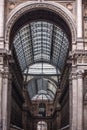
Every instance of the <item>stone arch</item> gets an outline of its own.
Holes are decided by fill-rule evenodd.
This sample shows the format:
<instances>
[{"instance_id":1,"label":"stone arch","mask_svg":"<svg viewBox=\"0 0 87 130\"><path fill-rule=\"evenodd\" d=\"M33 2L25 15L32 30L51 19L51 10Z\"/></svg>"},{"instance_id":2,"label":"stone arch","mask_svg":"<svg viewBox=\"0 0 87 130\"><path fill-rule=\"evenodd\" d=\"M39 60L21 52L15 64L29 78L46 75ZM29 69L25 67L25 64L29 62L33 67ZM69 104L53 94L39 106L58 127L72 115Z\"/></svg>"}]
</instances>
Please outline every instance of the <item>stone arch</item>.
<instances>
[{"instance_id":1,"label":"stone arch","mask_svg":"<svg viewBox=\"0 0 87 130\"><path fill-rule=\"evenodd\" d=\"M34 9L41 9L41 8L50 10L57 14L58 15L66 22L69 27L71 32L72 42L72 43L76 43L76 27L75 22L70 11L61 5L57 3L53 2L28 2L30 1L26 2L17 6L16 8L12 10L8 17L7 23L6 24L5 39L5 44L9 46L10 33L12 28L15 23L19 18L21 16L25 13L30 10L32 11Z\"/></svg>"}]
</instances>

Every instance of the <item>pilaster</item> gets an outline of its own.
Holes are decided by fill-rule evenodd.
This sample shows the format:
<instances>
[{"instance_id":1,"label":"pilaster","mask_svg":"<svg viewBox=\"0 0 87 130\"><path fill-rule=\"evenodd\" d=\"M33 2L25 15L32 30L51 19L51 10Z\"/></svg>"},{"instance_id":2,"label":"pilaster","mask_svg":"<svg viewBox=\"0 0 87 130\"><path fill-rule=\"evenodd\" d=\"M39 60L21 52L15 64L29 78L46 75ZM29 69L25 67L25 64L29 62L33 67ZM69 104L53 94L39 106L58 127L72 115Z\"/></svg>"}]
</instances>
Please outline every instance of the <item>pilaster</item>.
<instances>
[{"instance_id":1,"label":"pilaster","mask_svg":"<svg viewBox=\"0 0 87 130\"><path fill-rule=\"evenodd\" d=\"M3 77L4 67L4 63L2 62L4 62L3 58L4 60L2 53L3 53L0 49L0 130L2 130L2 121L3 123L2 116L2 98L3 84Z\"/></svg>"},{"instance_id":2,"label":"pilaster","mask_svg":"<svg viewBox=\"0 0 87 130\"><path fill-rule=\"evenodd\" d=\"M77 97L78 99L77 94L77 78L76 73L72 73L72 94L71 92L72 97L72 101L71 104L72 102L71 116L72 116L71 119L71 130L77 130L77 100L78 102Z\"/></svg>"},{"instance_id":3,"label":"pilaster","mask_svg":"<svg viewBox=\"0 0 87 130\"><path fill-rule=\"evenodd\" d=\"M3 49L0 49L0 130L9 130L7 129L8 125L8 120L9 122L8 117L8 103L7 105L8 101L7 103L8 99L8 89L9 75L9 65L8 60L9 56L7 51Z\"/></svg>"},{"instance_id":4,"label":"pilaster","mask_svg":"<svg viewBox=\"0 0 87 130\"><path fill-rule=\"evenodd\" d=\"M87 51L85 50L86 51L82 50L76 50L72 52L72 74L71 72L72 76L72 91L71 89L72 100L71 105L72 103L72 107L70 107L71 109L71 120L70 120L72 125L71 126L72 129L70 130L83 130L83 76L84 72L87 68ZM73 74L75 74L75 78L74 76L75 79L73 79ZM73 97L75 92L76 96L76 98ZM74 119L75 117L76 122L73 121ZM73 99L74 100L77 100L75 101L74 102L73 104ZM76 112L76 113L74 112L75 110ZM73 126L74 123L74 128ZM77 101L77 105L76 104ZM76 107L76 111L75 109ZM74 118L72 118L73 116Z\"/></svg>"},{"instance_id":5,"label":"pilaster","mask_svg":"<svg viewBox=\"0 0 87 130\"><path fill-rule=\"evenodd\" d=\"M82 38L82 0L77 0L77 36L78 38Z\"/></svg>"},{"instance_id":6,"label":"pilaster","mask_svg":"<svg viewBox=\"0 0 87 130\"><path fill-rule=\"evenodd\" d=\"M0 0L0 48L4 48L4 0Z\"/></svg>"},{"instance_id":7,"label":"pilaster","mask_svg":"<svg viewBox=\"0 0 87 130\"><path fill-rule=\"evenodd\" d=\"M83 70L79 70L77 71L77 75L78 89L78 107L77 108L78 116L77 123L78 121L77 126L77 130L83 130L83 77L84 71Z\"/></svg>"},{"instance_id":8,"label":"pilaster","mask_svg":"<svg viewBox=\"0 0 87 130\"><path fill-rule=\"evenodd\" d=\"M8 76L9 78L8 72L3 72L3 82L2 86L3 84L2 93L2 130L7 130L8 122L8 110L7 112L8 106L7 108L8 104L7 106L8 100Z\"/></svg>"},{"instance_id":9,"label":"pilaster","mask_svg":"<svg viewBox=\"0 0 87 130\"><path fill-rule=\"evenodd\" d=\"M8 96L7 101L8 99L7 105L7 109L8 117L7 115L8 119L8 125L7 123L8 127L7 125L7 130L10 130L10 124L11 112L11 101L12 97L11 99L12 86L12 76L10 72L9 71L8 84Z\"/></svg>"},{"instance_id":10,"label":"pilaster","mask_svg":"<svg viewBox=\"0 0 87 130\"><path fill-rule=\"evenodd\" d=\"M70 127L72 124L72 77L70 73L69 78L69 109L70 107L69 111L70 109L69 121Z\"/></svg>"},{"instance_id":11,"label":"pilaster","mask_svg":"<svg viewBox=\"0 0 87 130\"><path fill-rule=\"evenodd\" d=\"M77 49L81 49L79 50L83 49L83 33L82 26L83 28L82 23L82 0L77 0Z\"/></svg>"},{"instance_id":12,"label":"pilaster","mask_svg":"<svg viewBox=\"0 0 87 130\"><path fill-rule=\"evenodd\" d=\"M3 77L2 76L2 72L0 70L0 130L2 129L2 108L1 110L2 102L2 81Z\"/></svg>"}]
</instances>

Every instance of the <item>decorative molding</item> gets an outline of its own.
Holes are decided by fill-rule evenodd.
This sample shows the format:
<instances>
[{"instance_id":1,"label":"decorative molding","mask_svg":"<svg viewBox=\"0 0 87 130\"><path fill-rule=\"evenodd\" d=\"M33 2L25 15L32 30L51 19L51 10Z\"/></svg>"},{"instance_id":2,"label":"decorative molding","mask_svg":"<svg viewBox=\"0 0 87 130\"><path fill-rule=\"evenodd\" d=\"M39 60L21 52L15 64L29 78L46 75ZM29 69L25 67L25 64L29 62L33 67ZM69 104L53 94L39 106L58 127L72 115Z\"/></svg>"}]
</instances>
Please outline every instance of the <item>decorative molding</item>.
<instances>
[{"instance_id":1,"label":"decorative molding","mask_svg":"<svg viewBox=\"0 0 87 130\"><path fill-rule=\"evenodd\" d=\"M77 69L77 70L73 72L72 70L71 75L72 80L74 80L75 78L75 80L79 78L83 78L84 72L84 70L82 69Z\"/></svg>"},{"instance_id":2,"label":"decorative molding","mask_svg":"<svg viewBox=\"0 0 87 130\"><path fill-rule=\"evenodd\" d=\"M23 3L19 5L14 9L12 10L8 18L8 20L6 24L5 40L5 43L8 44L9 44L9 42L10 32L14 24L18 19L21 15L29 11L31 11L35 9L39 9L41 8L54 11L56 13L64 19L64 20L68 25L71 31L72 37L72 43L76 43L76 27L75 22L72 15L70 11L61 5L57 3L53 2L43 2L45 1L41 2L28 2L30 1Z\"/></svg>"},{"instance_id":3,"label":"decorative molding","mask_svg":"<svg viewBox=\"0 0 87 130\"><path fill-rule=\"evenodd\" d=\"M74 63L74 65L84 65L82 66L87 65L87 50L75 50L73 51L69 54L70 60L72 60L72 63Z\"/></svg>"},{"instance_id":4,"label":"decorative molding","mask_svg":"<svg viewBox=\"0 0 87 130\"><path fill-rule=\"evenodd\" d=\"M82 69L78 69L77 72L77 78L83 78L84 72L84 70Z\"/></svg>"},{"instance_id":5,"label":"decorative molding","mask_svg":"<svg viewBox=\"0 0 87 130\"><path fill-rule=\"evenodd\" d=\"M72 77L72 80L76 80L77 78L77 73L76 72L72 72L71 76L72 75L71 79Z\"/></svg>"}]
</instances>

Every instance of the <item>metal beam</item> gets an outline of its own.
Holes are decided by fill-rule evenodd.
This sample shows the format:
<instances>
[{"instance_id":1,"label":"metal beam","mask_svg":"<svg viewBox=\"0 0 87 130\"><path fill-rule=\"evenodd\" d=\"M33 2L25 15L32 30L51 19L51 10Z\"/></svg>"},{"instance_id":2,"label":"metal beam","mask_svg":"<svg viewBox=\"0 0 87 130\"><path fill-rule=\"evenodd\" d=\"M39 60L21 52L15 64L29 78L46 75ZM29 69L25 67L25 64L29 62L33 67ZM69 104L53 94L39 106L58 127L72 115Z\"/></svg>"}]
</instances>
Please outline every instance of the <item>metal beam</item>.
<instances>
[{"instance_id":1,"label":"metal beam","mask_svg":"<svg viewBox=\"0 0 87 130\"><path fill-rule=\"evenodd\" d=\"M32 60L32 64L34 61L34 51L33 44L33 40L32 35L33 37L32 31L30 23L29 25L30 37L32 49L32 58L33 56Z\"/></svg>"},{"instance_id":2,"label":"metal beam","mask_svg":"<svg viewBox=\"0 0 87 130\"><path fill-rule=\"evenodd\" d=\"M48 94L47 94L43 93L45 94L41 93L37 95L36 100L37 100L40 95L45 95L47 98L49 100L50 100L49 97L46 96L48 95L49 95L52 100L54 98L52 97Z\"/></svg>"},{"instance_id":3,"label":"metal beam","mask_svg":"<svg viewBox=\"0 0 87 130\"><path fill-rule=\"evenodd\" d=\"M47 89L48 93L47 91L48 95L49 95L54 99L55 94L49 89ZM48 92L51 92L52 94L51 96ZM52 95L53 95L53 96L52 97Z\"/></svg>"},{"instance_id":4,"label":"metal beam","mask_svg":"<svg viewBox=\"0 0 87 130\"><path fill-rule=\"evenodd\" d=\"M54 32L54 26L53 24L52 34L51 45L50 58L50 64L52 60L53 48L53 44Z\"/></svg>"},{"instance_id":5,"label":"metal beam","mask_svg":"<svg viewBox=\"0 0 87 130\"><path fill-rule=\"evenodd\" d=\"M37 95L38 91L37 79L35 79L35 85L36 89L36 93Z\"/></svg>"},{"instance_id":6,"label":"metal beam","mask_svg":"<svg viewBox=\"0 0 87 130\"><path fill-rule=\"evenodd\" d=\"M48 88L47 91L50 91L54 96L55 94L52 90Z\"/></svg>"},{"instance_id":7,"label":"metal beam","mask_svg":"<svg viewBox=\"0 0 87 130\"><path fill-rule=\"evenodd\" d=\"M60 48L59 53L58 61L57 62L57 66L59 69L60 70L61 70L59 66L58 65L59 60L60 58L61 50L63 42L64 36L64 32L63 35Z\"/></svg>"},{"instance_id":8,"label":"metal beam","mask_svg":"<svg viewBox=\"0 0 87 130\"><path fill-rule=\"evenodd\" d=\"M19 30L19 35L21 46L23 51L25 63L26 65L26 69L27 67L27 63L25 54L23 46L21 37L20 32Z\"/></svg>"}]
</instances>

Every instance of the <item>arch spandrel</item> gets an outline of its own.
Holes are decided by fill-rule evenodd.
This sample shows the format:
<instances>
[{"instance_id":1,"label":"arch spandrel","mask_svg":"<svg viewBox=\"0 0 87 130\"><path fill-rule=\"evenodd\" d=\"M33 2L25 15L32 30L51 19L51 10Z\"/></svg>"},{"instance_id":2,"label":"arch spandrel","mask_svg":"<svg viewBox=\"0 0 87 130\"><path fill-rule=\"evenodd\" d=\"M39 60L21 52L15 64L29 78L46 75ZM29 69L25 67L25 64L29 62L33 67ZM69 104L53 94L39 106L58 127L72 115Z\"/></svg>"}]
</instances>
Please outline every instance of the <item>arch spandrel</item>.
<instances>
[{"instance_id":1,"label":"arch spandrel","mask_svg":"<svg viewBox=\"0 0 87 130\"><path fill-rule=\"evenodd\" d=\"M10 33L13 26L18 19L25 13L29 11L40 9L45 9L51 11L52 11L57 14L66 22L70 29L72 37L72 43L76 43L76 27L75 22L70 11L61 5L57 3L53 2L26 2L24 3L19 5L13 10L12 11L9 15L8 18L6 25L5 39L5 43L8 44L9 44L10 37Z\"/></svg>"}]
</instances>

